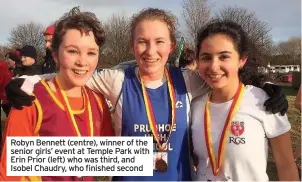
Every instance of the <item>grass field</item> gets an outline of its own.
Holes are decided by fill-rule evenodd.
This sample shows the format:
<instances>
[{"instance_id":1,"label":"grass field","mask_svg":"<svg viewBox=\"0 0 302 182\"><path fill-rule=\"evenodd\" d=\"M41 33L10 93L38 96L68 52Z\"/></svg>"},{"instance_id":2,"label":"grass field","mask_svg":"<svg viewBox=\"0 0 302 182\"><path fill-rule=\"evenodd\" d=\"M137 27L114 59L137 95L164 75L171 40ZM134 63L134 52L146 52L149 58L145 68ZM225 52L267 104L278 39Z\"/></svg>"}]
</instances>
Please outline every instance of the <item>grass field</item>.
<instances>
[{"instance_id":1,"label":"grass field","mask_svg":"<svg viewBox=\"0 0 302 182\"><path fill-rule=\"evenodd\" d=\"M301 115L300 111L294 108L294 103L296 95L298 90L292 88L287 86L283 86L285 93L286 91L287 98L289 102L289 109L287 114L290 122L291 122L292 126L291 132L293 145L294 151L298 145L301 144ZM272 156L270 152L269 156L268 167L267 171L270 179L270 181L274 181L278 180L276 168L276 167ZM3 117L1 117L2 125L3 127L3 121L6 119ZM104 180L104 179L102 176L101 178L97 178L97 179ZM2 112L1 116L3 116L5 114Z\"/></svg>"},{"instance_id":2,"label":"grass field","mask_svg":"<svg viewBox=\"0 0 302 182\"><path fill-rule=\"evenodd\" d=\"M297 146L299 146L301 143L301 114L299 110L295 109L294 105L296 96L298 91L298 90L292 88L288 86L283 86L285 93L286 93L289 104L289 108L287 113L288 117L289 120L292 126L291 133L293 145L293 149L295 150ZM272 181L277 181L278 179L276 168L273 158L271 153L270 152L269 157L267 171L271 182ZM300 162L300 167L301 165L301 160Z\"/></svg>"}]
</instances>

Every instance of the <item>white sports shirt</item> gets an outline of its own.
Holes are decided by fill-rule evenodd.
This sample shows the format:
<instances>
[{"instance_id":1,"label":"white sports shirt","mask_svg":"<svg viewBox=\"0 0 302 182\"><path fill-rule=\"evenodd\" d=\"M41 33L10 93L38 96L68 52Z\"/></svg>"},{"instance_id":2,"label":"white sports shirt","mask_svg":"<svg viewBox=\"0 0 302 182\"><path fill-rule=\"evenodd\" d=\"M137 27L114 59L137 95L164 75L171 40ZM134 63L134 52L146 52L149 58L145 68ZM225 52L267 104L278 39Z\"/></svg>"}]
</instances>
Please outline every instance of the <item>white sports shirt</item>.
<instances>
[{"instance_id":1,"label":"white sports shirt","mask_svg":"<svg viewBox=\"0 0 302 182\"><path fill-rule=\"evenodd\" d=\"M268 139L276 137L290 130L291 126L286 115L281 117L280 113L276 114L272 114L265 111L264 102L269 98L263 90L253 86L245 86L244 94L239 108L233 119L228 137L226 139L227 141L224 165L217 177L213 176L210 162L205 142L204 127L204 111L207 95L201 96L195 99L192 103L191 110L192 128L192 136L194 151L198 158L197 181L205 181L209 180L213 181L217 180L222 181L269 181L268 177L266 173L266 169L268 152ZM214 149L215 157L217 157L218 146L220 138L228 112L232 102L232 100L224 103L210 103L211 132ZM232 128L232 125L237 126Z\"/></svg>"}]
</instances>

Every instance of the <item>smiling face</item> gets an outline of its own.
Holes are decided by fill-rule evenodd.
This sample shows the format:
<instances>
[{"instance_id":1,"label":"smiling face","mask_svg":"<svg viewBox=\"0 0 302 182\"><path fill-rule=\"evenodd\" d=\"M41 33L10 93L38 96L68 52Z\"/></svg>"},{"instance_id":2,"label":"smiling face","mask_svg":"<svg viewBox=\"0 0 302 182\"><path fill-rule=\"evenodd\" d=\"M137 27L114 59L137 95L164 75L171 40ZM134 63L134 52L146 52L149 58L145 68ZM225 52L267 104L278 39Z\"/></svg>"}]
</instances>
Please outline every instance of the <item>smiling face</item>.
<instances>
[{"instance_id":1,"label":"smiling face","mask_svg":"<svg viewBox=\"0 0 302 182\"><path fill-rule=\"evenodd\" d=\"M204 39L200 44L200 51L199 56L198 67L200 74L205 81L214 89L219 89L230 86L239 82L239 78L238 74L239 68L243 67L246 61L246 58L240 58L237 50L235 49L233 41L229 36L222 34L214 34Z\"/></svg>"},{"instance_id":2,"label":"smiling face","mask_svg":"<svg viewBox=\"0 0 302 182\"><path fill-rule=\"evenodd\" d=\"M70 87L79 87L84 86L87 81L91 76L96 68L98 62L99 54L99 47L96 43L94 35L91 30L88 34L82 33L78 30L73 29L69 29L63 37L63 39L60 45L58 50L52 55L59 66L59 70L58 74L59 78L63 85Z\"/></svg>"},{"instance_id":3,"label":"smiling face","mask_svg":"<svg viewBox=\"0 0 302 182\"><path fill-rule=\"evenodd\" d=\"M165 65L167 62L169 55L173 48L173 44L170 38L170 33L167 24L161 21L157 20L143 20L135 27L132 46L132 50L139 67L140 74L143 76L147 76L152 75L156 77L161 77L163 74Z\"/></svg>"}]
</instances>

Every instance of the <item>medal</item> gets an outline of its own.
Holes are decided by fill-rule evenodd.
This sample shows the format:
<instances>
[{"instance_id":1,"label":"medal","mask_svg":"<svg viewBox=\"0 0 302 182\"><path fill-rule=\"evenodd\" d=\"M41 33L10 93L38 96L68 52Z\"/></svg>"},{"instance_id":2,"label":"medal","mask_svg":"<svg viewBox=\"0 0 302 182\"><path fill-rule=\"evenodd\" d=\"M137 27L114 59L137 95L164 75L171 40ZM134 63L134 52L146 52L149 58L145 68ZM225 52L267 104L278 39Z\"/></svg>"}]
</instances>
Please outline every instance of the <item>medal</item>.
<instances>
[{"instance_id":1,"label":"medal","mask_svg":"<svg viewBox=\"0 0 302 182\"><path fill-rule=\"evenodd\" d=\"M60 98L63 102L62 103L64 107L66 113L70 121L72 122L74 130L77 135L78 136L82 136L80 132L76 121L74 116L74 112L72 110L66 94L63 89L57 77L55 77L53 82L56 88L57 93ZM84 87L82 88L84 95L84 106L85 108L87 121L89 121L89 124L88 133L90 136L94 136L94 128L92 116L91 106L89 98L85 88ZM87 114L87 110L88 112L88 117Z\"/></svg>"},{"instance_id":2,"label":"medal","mask_svg":"<svg viewBox=\"0 0 302 182\"><path fill-rule=\"evenodd\" d=\"M219 146L218 155L218 159L216 159L214 152L212 141L211 132L210 108L209 107L210 95L209 95L205 105L204 120L204 130L206 143L207 151L209 156L213 174L215 176L219 175L218 174L220 169L221 169L224 158L226 142L226 138L228 135L230 128L230 124L238 109L244 92L244 87L243 83L240 82L231 106L227 117L224 126L220 139Z\"/></svg>"},{"instance_id":3,"label":"medal","mask_svg":"<svg viewBox=\"0 0 302 182\"><path fill-rule=\"evenodd\" d=\"M176 119L175 115L176 113L176 109L175 107L176 103L176 99L175 92L172 80L170 74L165 66L165 75L167 79L167 83L169 92L169 96L171 101L171 121L171 126L169 132L169 134L166 141L161 144L159 138L159 134L156 126L156 122L152 106L143 81L139 75L139 78L142 86L143 98L147 116L148 122L154 138L160 150L160 151L164 151L167 145L169 140L172 133L173 128L175 124ZM162 159L160 159L155 162L156 169L160 172L166 172L168 167L167 162Z\"/></svg>"},{"instance_id":4,"label":"medal","mask_svg":"<svg viewBox=\"0 0 302 182\"><path fill-rule=\"evenodd\" d=\"M166 161L161 158L159 159L157 159L155 163L155 168L156 166L157 171L162 172L166 172L168 167Z\"/></svg>"}]
</instances>

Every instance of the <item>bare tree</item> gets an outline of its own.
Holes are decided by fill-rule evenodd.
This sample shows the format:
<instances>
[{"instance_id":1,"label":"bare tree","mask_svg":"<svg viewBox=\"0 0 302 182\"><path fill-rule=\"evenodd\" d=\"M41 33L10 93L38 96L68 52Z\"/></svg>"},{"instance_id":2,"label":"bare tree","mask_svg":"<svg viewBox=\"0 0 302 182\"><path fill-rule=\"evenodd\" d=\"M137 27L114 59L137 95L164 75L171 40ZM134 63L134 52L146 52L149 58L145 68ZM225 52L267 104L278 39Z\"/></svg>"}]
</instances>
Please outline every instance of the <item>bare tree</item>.
<instances>
[{"instance_id":1,"label":"bare tree","mask_svg":"<svg viewBox=\"0 0 302 182\"><path fill-rule=\"evenodd\" d=\"M287 40L288 41L284 41L280 43L279 43L277 47L278 53L284 56L286 60L283 61L286 62L290 64L295 64L300 63L301 49L301 37L292 37Z\"/></svg>"},{"instance_id":2,"label":"bare tree","mask_svg":"<svg viewBox=\"0 0 302 182\"><path fill-rule=\"evenodd\" d=\"M112 65L112 66L120 63L121 62L127 61L133 59L133 56L131 52L130 45L130 19L123 14L113 14L107 21L104 25L105 33L106 31L106 42L103 49L102 48L101 61L104 60L106 64Z\"/></svg>"},{"instance_id":3,"label":"bare tree","mask_svg":"<svg viewBox=\"0 0 302 182\"><path fill-rule=\"evenodd\" d=\"M6 54L10 51L12 50L12 48L6 45L0 45L0 60L3 60L4 59Z\"/></svg>"},{"instance_id":4,"label":"bare tree","mask_svg":"<svg viewBox=\"0 0 302 182\"><path fill-rule=\"evenodd\" d=\"M267 65L270 60L272 52L272 40L270 32L271 29L269 28L267 23L263 21L258 19L254 12L251 12L245 8L235 7L225 7L216 14L215 13L214 19L225 20L229 20L238 23L243 29L247 34L249 41L248 45L249 51L248 56L248 60L246 64L241 72L240 76L242 81L246 84L252 84L258 86L263 80L267 79L266 75L261 75L258 71L258 67L263 65Z\"/></svg>"},{"instance_id":5,"label":"bare tree","mask_svg":"<svg viewBox=\"0 0 302 182\"><path fill-rule=\"evenodd\" d=\"M211 9L213 5L212 0L183 0L182 5L182 10L183 8L182 14L187 26L188 30L187 44L190 44L191 46L195 45L196 41L196 37L198 30L202 27L210 20L211 16Z\"/></svg>"},{"instance_id":6,"label":"bare tree","mask_svg":"<svg viewBox=\"0 0 302 182\"><path fill-rule=\"evenodd\" d=\"M20 24L11 30L9 39L8 39L12 47L20 48L26 45L31 45L35 47L37 51L38 56L38 60L42 58L44 53L44 39L43 35L44 27L40 24L32 22L21 24Z\"/></svg>"},{"instance_id":7,"label":"bare tree","mask_svg":"<svg viewBox=\"0 0 302 182\"><path fill-rule=\"evenodd\" d=\"M266 54L271 54L272 46L272 40L270 32L271 29L269 28L267 23L257 18L254 12L250 12L250 11L244 8L236 7L224 7L220 12L215 15L215 19L228 20L234 21L235 22L242 26L249 38L249 57L253 58L263 63L264 63L264 58Z\"/></svg>"}]
</instances>

